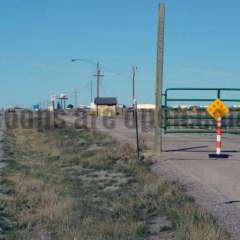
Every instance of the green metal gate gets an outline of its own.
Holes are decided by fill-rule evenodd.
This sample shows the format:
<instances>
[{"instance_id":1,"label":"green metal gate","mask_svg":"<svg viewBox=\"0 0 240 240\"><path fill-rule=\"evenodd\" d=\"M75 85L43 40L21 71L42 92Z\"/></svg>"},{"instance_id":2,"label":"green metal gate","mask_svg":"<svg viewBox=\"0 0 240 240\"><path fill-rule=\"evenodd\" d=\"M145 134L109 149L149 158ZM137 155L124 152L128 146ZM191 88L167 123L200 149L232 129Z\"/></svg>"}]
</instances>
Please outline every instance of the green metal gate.
<instances>
[{"instance_id":1,"label":"green metal gate","mask_svg":"<svg viewBox=\"0 0 240 240\"><path fill-rule=\"evenodd\" d=\"M214 120L210 117L204 107L199 107L199 104L186 109L178 108L171 106L172 103L204 103L208 105L217 98L221 99L224 103L240 103L240 88L169 88L165 90L164 99L165 99L164 106L164 120L163 124L165 133L213 133L216 125ZM240 134L240 107L236 108L230 107L230 114L223 119L223 131L229 133ZM178 98L172 97L169 95L175 92L182 92L193 93L198 96L200 92L209 92L213 98L185 98L187 97ZM234 93L238 95L236 99L223 97L224 93L230 94Z\"/></svg>"}]
</instances>

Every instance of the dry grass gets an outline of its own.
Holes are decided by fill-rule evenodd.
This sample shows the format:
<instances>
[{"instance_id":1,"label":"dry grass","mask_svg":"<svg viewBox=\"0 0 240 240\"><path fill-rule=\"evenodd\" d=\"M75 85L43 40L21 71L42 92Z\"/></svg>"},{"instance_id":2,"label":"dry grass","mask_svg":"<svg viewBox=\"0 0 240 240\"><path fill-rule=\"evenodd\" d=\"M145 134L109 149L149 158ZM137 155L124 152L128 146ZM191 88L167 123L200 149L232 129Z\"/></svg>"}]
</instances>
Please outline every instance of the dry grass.
<instances>
[{"instance_id":1,"label":"dry grass","mask_svg":"<svg viewBox=\"0 0 240 240\"><path fill-rule=\"evenodd\" d=\"M172 223L171 228L162 226L162 232L153 233L166 239L193 240L225 240L229 237L219 228L216 221L208 214L194 205L194 200L186 196L182 187L176 183L170 183L158 177L150 171L148 162L137 163L135 154L129 146L121 146L109 137L83 129L78 130L68 129L57 129L40 132L35 129L22 129L8 130L5 142L5 152L8 159L8 166L2 181L5 191L4 197L0 201L0 211L15 223L11 228L5 228L6 239L25 239L100 240L130 239L128 240L145 239L150 235L150 221L153 217L165 214Z\"/></svg>"}]
</instances>

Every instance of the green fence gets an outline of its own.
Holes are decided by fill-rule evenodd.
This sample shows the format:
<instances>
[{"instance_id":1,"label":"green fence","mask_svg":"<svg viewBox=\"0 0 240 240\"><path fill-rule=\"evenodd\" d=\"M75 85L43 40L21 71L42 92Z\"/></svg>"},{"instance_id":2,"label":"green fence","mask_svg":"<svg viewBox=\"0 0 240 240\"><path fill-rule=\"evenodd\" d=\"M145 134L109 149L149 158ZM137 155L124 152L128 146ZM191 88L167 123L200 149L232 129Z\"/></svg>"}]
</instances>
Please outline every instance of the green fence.
<instances>
[{"instance_id":1,"label":"green fence","mask_svg":"<svg viewBox=\"0 0 240 240\"><path fill-rule=\"evenodd\" d=\"M169 88L165 90L164 99L165 99L164 106L164 133L210 133L215 132L215 127L216 125L215 120L210 117L204 107L199 107L199 103L203 103L206 105L208 105L217 98L219 98L228 105L231 103L240 103L240 88ZM240 109L236 108L230 107L230 114L223 119L223 132L226 132L236 134L240 134ZM202 93L210 93L208 94L214 97L210 98L204 98L199 97L193 98L188 98L185 96L180 98L172 96L176 93L181 96L187 93L193 95L198 96ZM175 108L171 105L174 103L180 105L184 103L196 103L195 107L185 109ZM237 97L233 98L224 97L224 94L232 95L236 93Z\"/></svg>"}]
</instances>

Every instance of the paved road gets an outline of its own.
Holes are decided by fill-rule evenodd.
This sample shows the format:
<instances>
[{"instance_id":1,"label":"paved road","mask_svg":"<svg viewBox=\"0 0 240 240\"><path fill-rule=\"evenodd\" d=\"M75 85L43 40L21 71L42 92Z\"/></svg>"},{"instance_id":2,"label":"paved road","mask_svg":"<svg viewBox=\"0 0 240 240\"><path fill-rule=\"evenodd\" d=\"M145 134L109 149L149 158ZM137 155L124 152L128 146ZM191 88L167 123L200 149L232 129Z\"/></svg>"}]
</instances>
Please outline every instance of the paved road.
<instances>
[{"instance_id":1,"label":"paved road","mask_svg":"<svg viewBox=\"0 0 240 240\"><path fill-rule=\"evenodd\" d=\"M175 180L179 180L184 183L187 188L188 193L195 197L197 203L205 208L218 218L224 227L233 234L233 239L240 240L240 136L234 135L227 135L223 136L223 150L226 151L231 155L229 159L223 160L208 159L208 152L215 152L215 136L207 134L169 134L164 136L163 141L163 146L164 152L159 156L155 157L157 163L153 166L153 170L160 175L165 175L169 178ZM97 129L110 134L121 141L133 144L135 141L135 131L126 127L122 120L118 120L115 129L108 129L104 127L101 120L97 120ZM153 147L153 131L146 132L141 132L141 137L150 149ZM68 116L64 118L69 122L73 122L74 118Z\"/></svg>"}]
</instances>

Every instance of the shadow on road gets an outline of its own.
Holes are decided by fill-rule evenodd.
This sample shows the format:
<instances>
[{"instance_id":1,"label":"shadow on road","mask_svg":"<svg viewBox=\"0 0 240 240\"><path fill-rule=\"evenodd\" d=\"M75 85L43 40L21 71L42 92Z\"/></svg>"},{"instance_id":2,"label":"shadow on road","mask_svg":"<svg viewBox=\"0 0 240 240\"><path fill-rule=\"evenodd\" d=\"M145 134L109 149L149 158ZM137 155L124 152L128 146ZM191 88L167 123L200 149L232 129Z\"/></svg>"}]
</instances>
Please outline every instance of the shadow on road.
<instances>
[{"instance_id":1,"label":"shadow on road","mask_svg":"<svg viewBox=\"0 0 240 240\"><path fill-rule=\"evenodd\" d=\"M166 152L189 152L202 153L200 152L204 153L207 152L205 153L210 153L215 151L203 150L194 150L197 149L207 148L209 146L204 145L206 146L198 146L192 147L182 148L167 150L163 151ZM232 150L225 150L221 152L226 153L236 153L240 152L240 151Z\"/></svg>"}]
</instances>

